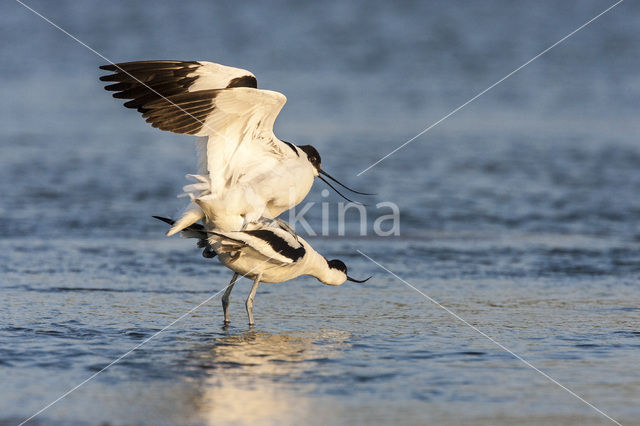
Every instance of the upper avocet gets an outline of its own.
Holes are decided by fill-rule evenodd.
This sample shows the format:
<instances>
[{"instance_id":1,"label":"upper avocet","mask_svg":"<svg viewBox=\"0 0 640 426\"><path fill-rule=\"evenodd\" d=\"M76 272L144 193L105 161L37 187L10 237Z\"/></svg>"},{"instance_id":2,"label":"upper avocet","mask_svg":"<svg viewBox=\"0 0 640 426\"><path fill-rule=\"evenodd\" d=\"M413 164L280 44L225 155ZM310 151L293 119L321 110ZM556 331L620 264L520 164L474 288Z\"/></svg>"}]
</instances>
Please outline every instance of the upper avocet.
<instances>
[{"instance_id":1,"label":"upper avocet","mask_svg":"<svg viewBox=\"0 0 640 426\"><path fill-rule=\"evenodd\" d=\"M229 296L239 275L255 280L245 304L250 324L255 323L252 312L255 295L260 282L277 283L293 279L301 275L312 275L325 284L335 286L341 285L347 280L360 283L369 280L357 280L347 276L347 266L339 259L328 260L317 252L303 238L292 236L289 232L277 227L265 226L254 230L230 232L220 232L208 231L199 223L183 229L182 236L189 238L196 238L200 240L199 247L205 246L204 257L212 257L216 255L224 265L235 272L222 298L225 323L229 323ZM163 217L153 216L173 226L175 221Z\"/></svg>"},{"instance_id":2,"label":"upper avocet","mask_svg":"<svg viewBox=\"0 0 640 426\"><path fill-rule=\"evenodd\" d=\"M340 194L321 174L350 190L321 169L321 159L317 150L310 145L300 146L279 140L272 131L275 120L287 99L279 92L257 89L257 79L248 71L205 61L137 61L100 66L101 69L114 72L99 79L114 83L105 87L117 98L130 99L124 106L137 109L152 126L163 130L197 136L197 147L199 155L198 174L189 176L197 182L183 188L193 201L167 234L172 235L202 219L207 229L238 231L263 217L272 219L301 202L309 192L315 177L321 179Z\"/></svg>"}]
</instances>

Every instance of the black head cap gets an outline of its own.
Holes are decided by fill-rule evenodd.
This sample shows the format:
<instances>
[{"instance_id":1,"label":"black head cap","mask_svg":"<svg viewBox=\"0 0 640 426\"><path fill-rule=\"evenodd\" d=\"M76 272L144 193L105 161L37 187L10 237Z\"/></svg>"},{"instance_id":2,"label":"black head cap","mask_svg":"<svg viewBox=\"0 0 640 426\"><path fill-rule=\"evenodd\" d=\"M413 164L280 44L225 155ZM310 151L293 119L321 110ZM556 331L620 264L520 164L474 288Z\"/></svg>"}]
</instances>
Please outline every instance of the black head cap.
<instances>
[{"instance_id":1,"label":"black head cap","mask_svg":"<svg viewBox=\"0 0 640 426\"><path fill-rule=\"evenodd\" d=\"M329 266L331 269L335 269L347 274L347 267L341 260L335 259L327 262Z\"/></svg>"},{"instance_id":2,"label":"black head cap","mask_svg":"<svg viewBox=\"0 0 640 426\"><path fill-rule=\"evenodd\" d=\"M363 280L359 280L352 278L347 275L347 268L345 264L340 260L336 259L332 259L334 260L327 261L328 265L331 269L335 269L344 273L346 277L347 280L350 281L358 283L363 283L369 280L371 277L367 278Z\"/></svg>"},{"instance_id":3,"label":"black head cap","mask_svg":"<svg viewBox=\"0 0 640 426\"><path fill-rule=\"evenodd\" d=\"M321 169L321 159L320 155L316 149L312 146L310 145L306 145L304 146L300 146L298 147L306 153L309 160L316 169L319 170Z\"/></svg>"}]
</instances>

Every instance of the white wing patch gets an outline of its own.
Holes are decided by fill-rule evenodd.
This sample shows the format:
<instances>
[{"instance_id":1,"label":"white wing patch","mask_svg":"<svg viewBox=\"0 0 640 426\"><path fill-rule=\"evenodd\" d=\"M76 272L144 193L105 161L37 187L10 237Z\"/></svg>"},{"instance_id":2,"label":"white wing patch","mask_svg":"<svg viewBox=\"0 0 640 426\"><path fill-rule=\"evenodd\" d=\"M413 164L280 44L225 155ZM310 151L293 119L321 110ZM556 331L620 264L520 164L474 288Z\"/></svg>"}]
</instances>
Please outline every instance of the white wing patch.
<instances>
[{"instance_id":1,"label":"white wing patch","mask_svg":"<svg viewBox=\"0 0 640 426\"><path fill-rule=\"evenodd\" d=\"M217 89L232 87L240 87L239 84L251 84L247 87L257 87L257 81L254 75L250 72L246 70L206 61L197 61L201 66L186 76L189 77L198 77L188 89L190 92L202 90Z\"/></svg>"}]
</instances>

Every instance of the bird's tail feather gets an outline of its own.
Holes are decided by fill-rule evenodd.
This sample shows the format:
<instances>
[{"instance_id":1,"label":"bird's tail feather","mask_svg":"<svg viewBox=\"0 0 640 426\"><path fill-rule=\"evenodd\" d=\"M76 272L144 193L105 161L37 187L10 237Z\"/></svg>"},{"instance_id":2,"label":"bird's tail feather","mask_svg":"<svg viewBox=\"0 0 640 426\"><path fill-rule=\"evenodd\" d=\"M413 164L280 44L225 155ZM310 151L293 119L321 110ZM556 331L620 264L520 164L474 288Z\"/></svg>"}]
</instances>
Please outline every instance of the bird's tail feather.
<instances>
[{"instance_id":1,"label":"bird's tail feather","mask_svg":"<svg viewBox=\"0 0 640 426\"><path fill-rule=\"evenodd\" d=\"M200 220L204 218L204 212L198 205L191 203L179 219L173 223L170 229L166 235L171 236L191 226Z\"/></svg>"},{"instance_id":2,"label":"bird's tail feather","mask_svg":"<svg viewBox=\"0 0 640 426\"><path fill-rule=\"evenodd\" d=\"M195 223L189 225L184 228L177 231L182 231L182 236L186 238L196 238L201 240L205 240L209 237L207 233L202 225ZM163 217L157 216L153 216L153 217L170 225L172 225L172 229L179 223L171 219Z\"/></svg>"}]
</instances>

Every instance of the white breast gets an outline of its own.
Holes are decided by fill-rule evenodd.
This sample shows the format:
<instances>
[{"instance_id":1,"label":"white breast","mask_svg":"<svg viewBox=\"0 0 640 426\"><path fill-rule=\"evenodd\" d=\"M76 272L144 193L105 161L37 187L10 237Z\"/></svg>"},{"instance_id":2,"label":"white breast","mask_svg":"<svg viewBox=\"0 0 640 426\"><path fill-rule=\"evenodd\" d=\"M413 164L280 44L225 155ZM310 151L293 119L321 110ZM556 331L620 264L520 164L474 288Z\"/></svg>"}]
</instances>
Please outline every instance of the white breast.
<instances>
[{"instance_id":1,"label":"white breast","mask_svg":"<svg viewBox=\"0 0 640 426\"><path fill-rule=\"evenodd\" d=\"M247 253L247 251L243 251L239 258L235 259L228 253L219 254L219 258L220 262L230 269L237 273L250 279L254 279L262 272L261 282L272 283L277 283L289 280L305 274L304 265L301 261L292 264L286 265L269 262L262 258L260 259Z\"/></svg>"}]
</instances>

